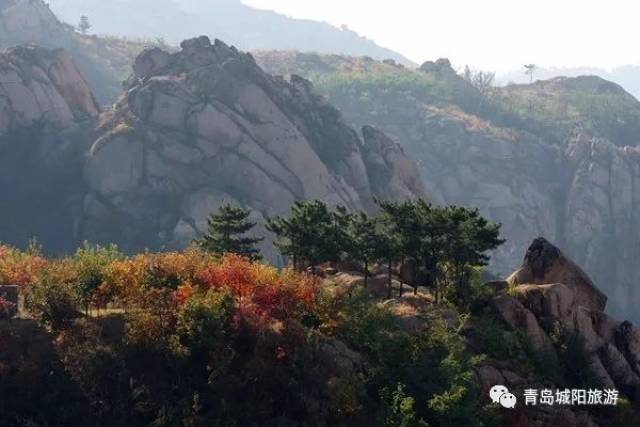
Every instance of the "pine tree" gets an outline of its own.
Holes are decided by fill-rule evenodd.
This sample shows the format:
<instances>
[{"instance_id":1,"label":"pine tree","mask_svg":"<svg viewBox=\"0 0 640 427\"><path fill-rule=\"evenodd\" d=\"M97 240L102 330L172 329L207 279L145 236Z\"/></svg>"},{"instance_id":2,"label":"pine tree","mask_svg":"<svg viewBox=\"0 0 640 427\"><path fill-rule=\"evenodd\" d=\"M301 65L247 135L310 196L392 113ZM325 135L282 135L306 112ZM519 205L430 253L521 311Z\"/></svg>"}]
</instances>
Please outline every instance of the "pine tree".
<instances>
[{"instance_id":1,"label":"pine tree","mask_svg":"<svg viewBox=\"0 0 640 427\"><path fill-rule=\"evenodd\" d=\"M364 287L366 288L368 284L369 270L370 265L375 261L381 238L378 228L378 221L374 218L369 217L366 213L362 212L352 217L349 226L349 242L347 250L351 258L363 264L364 280Z\"/></svg>"},{"instance_id":2,"label":"pine tree","mask_svg":"<svg viewBox=\"0 0 640 427\"><path fill-rule=\"evenodd\" d=\"M444 245L442 257L448 265L450 270L448 284L454 287L449 290L454 292L457 300L462 303L468 298L469 279L472 266L486 266L490 259L486 252L496 249L506 241L500 238L500 224L492 223L482 216L478 210L455 206L449 206L442 209L443 224L442 228Z\"/></svg>"},{"instance_id":3,"label":"pine tree","mask_svg":"<svg viewBox=\"0 0 640 427\"><path fill-rule=\"evenodd\" d=\"M205 235L195 241L204 251L215 253L232 253L244 256L254 260L258 260L262 258L258 249L254 246L265 239L262 237L247 237L246 234L255 227L256 223L249 221L250 210L226 204L219 208L217 212L212 214L208 219L208 229Z\"/></svg>"},{"instance_id":4,"label":"pine tree","mask_svg":"<svg viewBox=\"0 0 640 427\"><path fill-rule=\"evenodd\" d=\"M334 262L339 260L341 254L346 251L348 244L347 228L350 220L350 215L344 207L338 207L333 211L322 201L307 201L305 202L297 202L292 206L289 217L275 217L267 220L267 229L277 235L276 246L283 255L291 257L294 269L300 270L308 266L313 270L320 264L326 262Z\"/></svg>"},{"instance_id":5,"label":"pine tree","mask_svg":"<svg viewBox=\"0 0 640 427\"><path fill-rule=\"evenodd\" d=\"M78 28L81 33L81 34L86 35L88 32L92 27L88 17L84 15L80 17L80 24L79 22Z\"/></svg>"}]
</instances>

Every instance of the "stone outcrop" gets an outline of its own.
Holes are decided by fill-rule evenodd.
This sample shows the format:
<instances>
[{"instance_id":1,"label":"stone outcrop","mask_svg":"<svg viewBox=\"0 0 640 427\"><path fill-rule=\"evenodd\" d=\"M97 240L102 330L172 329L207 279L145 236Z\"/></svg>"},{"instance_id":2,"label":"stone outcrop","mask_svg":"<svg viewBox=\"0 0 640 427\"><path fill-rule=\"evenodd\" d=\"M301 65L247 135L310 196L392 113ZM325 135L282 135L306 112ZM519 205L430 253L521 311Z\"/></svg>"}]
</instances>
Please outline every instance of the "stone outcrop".
<instances>
[{"instance_id":1,"label":"stone outcrop","mask_svg":"<svg viewBox=\"0 0 640 427\"><path fill-rule=\"evenodd\" d=\"M432 193L434 200L447 203L477 206L487 217L502 224L502 233L509 239L493 256L492 269L505 274L518 264L519 250L537 236L544 235L559 246L599 284L609 297L609 310L613 314L638 320L635 308L640 300L635 284L640 278L640 266L636 261L640 255L636 237L640 228L640 185L640 150L636 147L621 147L602 139L578 134L564 147L551 145L529 133L499 127L459 111L430 107L422 132L424 146L419 150L406 149L420 164L420 172Z\"/></svg>"},{"instance_id":2,"label":"stone outcrop","mask_svg":"<svg viewBox=\"0 0 640 427\"><path fill-rule=\"evenodd\" d=\"M344 121L340 113L314 91L310 82L294 75L289 81L264 73L251 57L219 41L212 44L206 36L182 42L181 51L171 54L155 49L146 50L136 60L126 93L114 108L102 116L101 137L94 143L85 168L85 178L90 191L85 200L82 236L93 240L115 240L127 248L182 246L206 227L206 217L224 201L239 203L252 209L259 224L265 217L286 213L295 200L318 199L357 210L372 210L374 197L397 199L425 196L425 192L414 164L408 160L399 146L374 128L364 128L364 141Z\"/></svg>"},{"instance_id":3,"label":"stone outcrop","mask_svg":"<svg viewBox=\"0 0 640 427\"><path fill-rule=\"evenodd\" d=\"M576 335L581 337L592 373L604 387L616 388L636 402L640 397L640 331L627 321L621 322L604 313L606 297L593 283L590 278L559 250L544 239L536 239L528 250L521 268L508 279L511 289L495 298L494 305L500 317L511 330L524 330L534 349L553 350L551 335L569 337Z\"/></svg>"},{"instance_id":4,"label":"stone outcrop","mask_svg":"<svg viewBox=\"0 0 640 427\"><path fill-rule=\"evenodd\" d=\"M528 249L522 266L506 280L513 286L524 284L530 284L543 285L553 283L560 283L570 288L576 300L567 301L572 305L579 305L595 311L604 311L606 304L607 298L594 284L584 271L572 261L566 258L559 249L543 238L537 238Z\"/></svg>"},{"instance_id":5,"label":"stone outcrop","mask_svg":"<svg viewBox=\"0 0 640 427\"><path fill-rule=\"evenodd\" d=\"M63 128L67 128L79 122L98 115L99 108L86 81L74 64L68 53L63 50L50 50L33 46L11 48L0 55L0 136L18 128L31 126L36 122L43 122Z\"/></svg>"},{"instance_id":6,"label":"stone outcrop","mask_svg":"<svg viewBox=\"0 0 640 427\"><path fill-rule=\"evenodd\" d=\"M0 241L24 247L34 235L47 250L58 252L70 250L78 245L77 225L82 208L82 198L85 191L81 171L91 132L100 111L89 87L67 52L60 49L52 50L31 46L19 46L0 53L0 186L3 190L0 195Z\"/></svg>"}]
</instances>

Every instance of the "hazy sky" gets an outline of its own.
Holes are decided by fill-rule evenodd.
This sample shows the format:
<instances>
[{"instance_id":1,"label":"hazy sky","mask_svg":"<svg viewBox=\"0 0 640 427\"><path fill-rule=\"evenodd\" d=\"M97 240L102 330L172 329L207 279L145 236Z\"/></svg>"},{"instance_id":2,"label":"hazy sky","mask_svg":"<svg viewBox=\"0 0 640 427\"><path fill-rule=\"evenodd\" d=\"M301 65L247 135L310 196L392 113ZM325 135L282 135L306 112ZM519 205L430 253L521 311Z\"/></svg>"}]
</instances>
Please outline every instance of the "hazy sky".
<instances>
[{"instance_id":1,"label":"hazy sky","mask_svg":"<svg viewBox=\"0 0 640 427\"><path fill-rule=\"evenodd\" d=\"M242 0L249 5L265 9L271 9L293 17L326 21L338 26L343 24L363 35L375 40L379 44L398 51L417 63L446 56L458 67L468 64L484 69L501 72L519 68L526 63L535 63L542 66L594 66L609 68L621 65L640 63L640 49L637 42L640 37L640 3L636 0L609 0L605 1L583 0L387 0Z\"/></svg>"}]
</instances>

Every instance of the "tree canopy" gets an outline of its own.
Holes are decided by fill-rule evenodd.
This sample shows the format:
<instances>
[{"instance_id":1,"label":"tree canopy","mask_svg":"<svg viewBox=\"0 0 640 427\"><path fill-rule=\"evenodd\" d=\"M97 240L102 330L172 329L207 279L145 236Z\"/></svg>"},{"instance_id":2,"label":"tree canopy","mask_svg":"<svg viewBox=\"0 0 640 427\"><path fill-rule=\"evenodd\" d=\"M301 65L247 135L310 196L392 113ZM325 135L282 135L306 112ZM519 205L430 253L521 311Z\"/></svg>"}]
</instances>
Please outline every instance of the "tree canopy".
<instances>
[{"instance_id":1,"label":"tree canopy","mask_svg":"<svg viewBox=\"0 0 640 427\"><path fill-rule=\"evenodd\" d=\"M216 253L231 253L245 256L253 260L261 259L260 251L254 246L265 239L262 237L248 237L246 234L252 230L257 224L248 220L251 214L250 210L234 206L230 204L225 204L208 218L208 228L206 233L200 238L195 241L197 245L207 252Z\"/></svg>"}]
</instances>

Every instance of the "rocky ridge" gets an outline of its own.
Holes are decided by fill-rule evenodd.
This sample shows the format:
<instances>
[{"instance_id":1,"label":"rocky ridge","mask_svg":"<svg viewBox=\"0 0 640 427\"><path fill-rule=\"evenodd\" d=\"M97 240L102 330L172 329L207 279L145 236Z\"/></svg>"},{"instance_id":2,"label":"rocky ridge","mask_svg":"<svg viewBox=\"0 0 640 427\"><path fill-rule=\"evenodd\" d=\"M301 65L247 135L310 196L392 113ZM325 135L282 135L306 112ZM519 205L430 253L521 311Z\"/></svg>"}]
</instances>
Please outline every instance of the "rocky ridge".
<instances>
[{"instance_id":1,"label":"rocky ridge","mask_svg":"<svg viewBox=\"0 0 640 427\"><path fill-rule=\"evenodd\" d=\"M83 35L77 32L74 27L60 21L43 0L0 0L0 49L12 48L19 45L32 44L52 49L65 49L88 81L95 96L102 105L107 105L116 100L121 91L121 81L125 79L129 72L132 57L146 46L158 44L154 42L143 42L112 38Z\"/></svg>"},{"instance_id":2,"label":"rocky ridge","mask_svg":"<svg viewBox=\"0 0 640 427\"><path fill-rule=\"evenodd\" d=\"M172 54L156 48L144 51L137 59L125 94L112 111L103 114L99 137L92 147L84 173L90 193L85 197L82 237L98 241L115 240L125 248L182 246L206 227L206 217L224 201L241 203L253 210L259 223L266 217L285 213L295 200L318 199L355 209L371 210L374 197L399 198L425 196L425 191L414 166L404 155L402 148L376 129L365 126L362 137L345 123L340 113L313 90L311 82L293 75L289 81L265 74L249 54L242 53L218 40L213 45L206 36L182 42L182 51Z\"/></svg>"},{"instance_id":3,"label":"rocky ridge","mask_svg":"<svg viewBox=\"0 0 640 427\"><path fill-rule=\"evenodd\" d=\"M400 142L409 156L417 161L419 172L436 202L476 206L489 218L503 224L502 233L509 240L493 255L491 268L497 273L507 274L519 264L520 250L538 235L546 236L574 259L609 295L609 312L638 320L634 307L640 299L635 284L640 278L640 267L636 261L640 249L636 238L640 220L637 216L639 195L637 181L640 175L636 131L640 109L640 103L616 85L596 77L566 78L496 89L487 102L478 90L458 75L448 61L427 62L417 72L382 63L354 58L303 54L277 55L274 62L268 52L258 57L260 63L281 74L302 73L314 78L316 86L355 124L373 123Z\"/></svg>"},{"instance_id":4,"label":"rocky ridge","mask_svg":"<svg viewBox=\"0 0 640 427\"><path fill-rule=\"evenodd\" d=\"M507 279L508 290L500 292L493 300L492 305L498 316L511 332L523 331L535 351L545 356L547 361L558 360L558 337L577 337L584 347L582 351L591 372L579 372L585 378L594 377L593 381L602 388L616 389L630 401L637 402L640 397L640 330L627 321L618 321L605 313L606 297L586 274L556 247L543 238L537 238L530 246L521 267ZM504 384L513 389L521 391L525 388L556 388L561 387L551 375L551 361L546 365L549 375L543 377L524 377L516 373L509 360L495 361L490 360L476 370L485 392L495 384ZM599 425L584 410L567 408L551 411L550 407L546 413L541 409L528 414L529 425L535 426L542 425L592 426Z\"/></svg>"}]
</instances>

